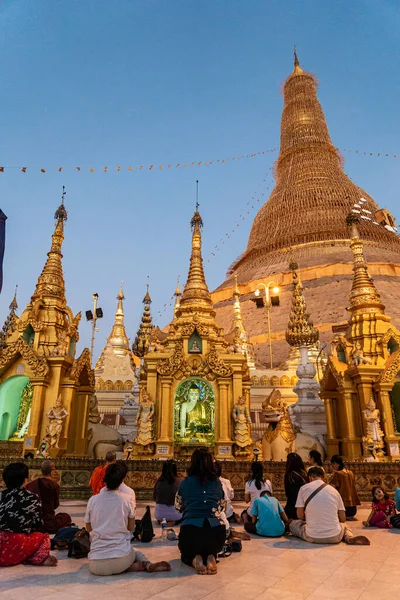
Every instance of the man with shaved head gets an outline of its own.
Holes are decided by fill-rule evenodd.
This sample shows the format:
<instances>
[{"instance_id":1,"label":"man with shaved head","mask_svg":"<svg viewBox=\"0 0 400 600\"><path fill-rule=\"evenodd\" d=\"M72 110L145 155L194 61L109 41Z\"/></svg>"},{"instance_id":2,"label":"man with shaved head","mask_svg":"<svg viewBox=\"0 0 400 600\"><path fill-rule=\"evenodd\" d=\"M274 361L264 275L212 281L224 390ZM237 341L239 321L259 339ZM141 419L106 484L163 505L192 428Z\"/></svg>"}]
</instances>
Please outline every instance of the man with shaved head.
<instances>
[{"instance_id":1,"label":"man with shaved head","mask_svg":"<svg viewBox=\"0 0 400 600\"><path fill-rule=\"evenodd\" d=\"M105 464L98 467L93 471L89 484L92 489L94 495L98 494L105 485L104 480L105 473L109 465L116 462L116 453L112 451L108 451L105 458Z\"/></svg>"},{"instance_id":2,"label":"man with shaved head","mask_svg":"<svg viewBox=\"0 0 400 600\"><path fill-rule=\"evenodd\" d=\"M60 528L71 526L71 517L66 513L55 513L60 503L60 485L52 478L55 468L54 463L47 459L43 461L41 468L42 476L34 480L26 485L26 489L36 494L40 499L42 506L42 512L44 524L44 531L48 533L56 533Z\"/></svg>"}]
</instances>

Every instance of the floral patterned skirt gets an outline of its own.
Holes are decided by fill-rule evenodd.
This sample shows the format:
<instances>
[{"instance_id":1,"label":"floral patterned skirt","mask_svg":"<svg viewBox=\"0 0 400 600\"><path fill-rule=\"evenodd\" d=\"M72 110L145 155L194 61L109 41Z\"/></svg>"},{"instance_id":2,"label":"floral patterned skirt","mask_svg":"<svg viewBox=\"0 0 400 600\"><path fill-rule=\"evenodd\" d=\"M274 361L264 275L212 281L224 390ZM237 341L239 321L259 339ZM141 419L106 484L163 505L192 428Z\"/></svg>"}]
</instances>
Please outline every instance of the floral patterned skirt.
<instances>
[{"instance_id":1,"label":"floral patterned skirt","mask_svg":"<svg viewBox=\"0 0 400 600\"><path fill-rule=\"evenodd\" d=\"M12 566L23 563L37 565L42 565L50 554L50 539L48 534L36 532L29 534L5 532L0 532L0 566Z\"/></svg>"}]
</instances>

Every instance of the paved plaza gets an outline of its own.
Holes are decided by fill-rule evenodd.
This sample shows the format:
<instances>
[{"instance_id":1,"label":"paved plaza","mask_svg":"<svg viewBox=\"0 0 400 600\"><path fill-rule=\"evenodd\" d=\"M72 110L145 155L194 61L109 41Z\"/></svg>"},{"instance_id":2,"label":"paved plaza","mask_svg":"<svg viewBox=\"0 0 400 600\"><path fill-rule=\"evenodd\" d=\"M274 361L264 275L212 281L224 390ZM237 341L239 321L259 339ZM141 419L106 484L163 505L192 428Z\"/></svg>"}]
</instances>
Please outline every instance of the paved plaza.
<instances>
[{"instance_id":1,"label":"paved plaza","mask_svg":"<svg viewBox=\"0 0 400 600\"><path fill-rule=\"evenodd\" d=\"M331 546L320 546L312 545L290 537L276 539L254 538L249 542L244 542L242 552L220 560L218 574L214 576L199 576L190 568L181 563L176 542L161 542L157 527L156 536L151 544L138 546L150 560L170 560L172 567L171 573L148 574L144 573L136 574L132 573L108 577L97 577L90 574L86 560L67 559L66 552L57 551L59 562L57 568L27 566L5 567L0 570L0 600L34 600L38 599L65 600L87 600L107 598L118 600L197 600L201 599L212 600L317 600L333 599L354 600L375 600L381 597L398 597L400 593L400 530L385 531L368 529L371 547L352 547L342 544ZM60 510L69 511L77 525L83 525L85 502L64 501ZM368 508L365 504L359 512L357 521L351 523L352 529L358 533L362 529L361 522L368 515ZM138 517L143 513L144 504L138 506ZM236 504L236 511L242 507Z\"/></svg>"}]
</instances>

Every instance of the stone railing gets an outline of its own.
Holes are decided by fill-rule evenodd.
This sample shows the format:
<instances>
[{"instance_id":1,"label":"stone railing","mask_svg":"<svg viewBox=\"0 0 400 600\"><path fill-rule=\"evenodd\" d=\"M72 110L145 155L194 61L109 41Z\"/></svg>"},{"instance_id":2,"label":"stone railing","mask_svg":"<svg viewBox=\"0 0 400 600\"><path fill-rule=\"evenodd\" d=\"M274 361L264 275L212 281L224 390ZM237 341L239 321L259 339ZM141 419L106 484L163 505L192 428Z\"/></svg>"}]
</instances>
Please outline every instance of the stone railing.
<instances>
[{"instance_id":1,"label":"stone railing","mask_svg":"<svg viewBox=\"0 0 400 600\"><path fill-rule=\"evenodd\" d=\"M90 495L89 480L94 468L102 464L101 460L81 458L66 458L55 460L56 471L54 477L61 484L61 496L65 499L87 499ZM371 497L371 488L376 485L382 485L392 496L396 488L400 486L400 462L386 463L373 463L357 462L346 465L354 472L357 487L360 497L364 501L369 501ZM153 460L127 461L129 471L125 482L134 489L138 500L148 500L152 498L154 484L161 473L162 461ZM250 471L250 466L248 462L225 461L223 465L223 476L230 480L235 490L235 500L242 500L244 496L244 487ZM264 468L265 476L271 480L275 495L281 500L285 500L284 485L285 462L264 462ZM40 473L41 460L35 459L26 461L30 471L30 478L36 478ZM183 477L189 464L181 461L178 464L178 473ZM18 459L0 457L0 471L10 462ZM329 471L328 464L325 469Z\"/></svg>"}]
</instances>

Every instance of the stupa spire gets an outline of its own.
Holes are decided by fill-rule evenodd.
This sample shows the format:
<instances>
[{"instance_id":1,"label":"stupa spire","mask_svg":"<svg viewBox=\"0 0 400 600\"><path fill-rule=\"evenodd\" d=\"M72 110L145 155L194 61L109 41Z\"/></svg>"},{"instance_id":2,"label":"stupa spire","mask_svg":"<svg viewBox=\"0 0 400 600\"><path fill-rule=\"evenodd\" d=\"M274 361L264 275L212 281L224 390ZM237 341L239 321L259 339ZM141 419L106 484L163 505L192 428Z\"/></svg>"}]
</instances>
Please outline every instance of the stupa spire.
<instances>
[{"instance_id":1,"label":"stupa spire","mask_svg":"<svg viewBox=\"0 0 400 600\"><path fill-rule=\"evenodd\" d=\"M384 306L381 301L380 295L371 278L368 272L368 266L365 260L364 255L363 241L360 238L358 229L359 219L355 213L350 213L346 219L346 223L351 229L351 241L350 246L353 256L353 280L349 298L350 298L350 305L348 309L352 314L361 314L369 312L373 309L373 312L384 314Z\"/></svg>"},{"instance_id":2,"label":"stupa spire","mask_svg":"<svg viewBox=\"0 0 400 600\"><path fill-rule=\"evenodd\" d=\"M180 306L191 305L203 305L212 306L211 296L207 286L204 272L202 256L202 242L201 231L203 227L203 222L199 210L199 204L196 200L196 208L193 216L191 220L192 238L192 243L189 272L186 284L181 299Z\"/></svg>"},{"instance_id":3,"label":"stupa spire","mask_svg":"<svg viewBox=\"0 0 400 600\"><path fill-rule=\"evenodd\" d=\"M133 354L141 358L147 353L150 344L153 327L150 306L152 302L149 291L149 284L147 283L146 293L143 299L143 303L144 307L140 325L132 348Z\"/></svg>"},{"instance_id":4,"label":"stupa spire","mask_svg":"<svg viewBox=\"0 0 400 600\"><path fill-rule=\"evenodd\" d=\"M294 69L293 73L296 74L303 74L303 71L300 66L297 53L296 46L294 46Z\"/></svg>"},{"instance_id":5,"label":"stupa spire","mask_svg":"<svg viewBox=\"0 0 400 600\"><path fill-rule=\"evenodd\" d=\"M129 349L129 341L126 332L124 322L124 315L123 300L125 299L123 291L123 282L121 282L120 290L117 296L117 307L115 315L114 322L111 332L107 340L107 345L112 346L116 354L125 354Z\"/></svg>"},{"instance_id":6,"label":"stupa spire","mask_svg":"<svg viewBox=\"0 0 400 600\"><path fill-rule=\"evenodd\" d=\"M67 212L64 205L64 201L66 193L63 185L62 199L61 203L54 215L55 221L55 229L52 238L51 250L48 253L48 257L42 272L38 279L35 291L31 299L31 303L40 298L56 298L60 300L62 305L66 305L64 276L62 266L62 245L64 238L64 224L67 219Z\"/></svg>"},{"instance_id":7,"label":"stupa spire","mask_svg":"<svg viewBox=\"0 0 400 600\"><path fill-rule=\"evenodd\" d=\"M248 366L251 368L255 368L255 356L253 347L249 340L243 321L241 311L240 297L241 295L238 286L237 273L234 274L235 280L235 284L233 296L234 301L233 308L233 316L231 330L230 330L234 335L234 343L236 347L240 347L241 351L246 357Z\"/></svg>"},{"instance_id":8,"label":"stupa spire","mask_svg":"<svg viewBox=\"0 0 400 600\"><path fill-rule=\"evenodd\" d=\"M303 287L298 272L298 264L292 259L289 265L293 278L293 290L292 305L287 329L285 335L287 343L293 347L310 346L316 343L319 338L319 332L314 326L307 311L306 303L303 293Z\"/></svg>"}]
</instances>

